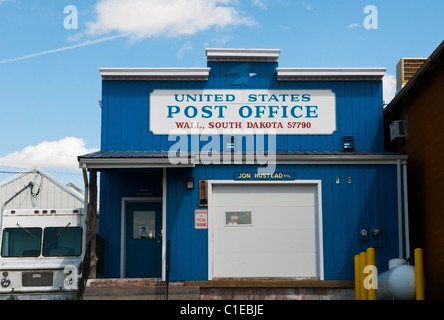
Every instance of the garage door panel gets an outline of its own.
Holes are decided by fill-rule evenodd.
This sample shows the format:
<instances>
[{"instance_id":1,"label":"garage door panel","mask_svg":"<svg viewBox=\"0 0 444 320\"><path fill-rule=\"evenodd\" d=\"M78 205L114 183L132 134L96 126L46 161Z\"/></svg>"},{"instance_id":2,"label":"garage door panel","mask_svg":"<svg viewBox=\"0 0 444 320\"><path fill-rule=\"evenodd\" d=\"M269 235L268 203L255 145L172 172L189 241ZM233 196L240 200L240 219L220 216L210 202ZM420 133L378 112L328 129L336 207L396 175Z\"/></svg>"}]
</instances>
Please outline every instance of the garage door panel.
<instances>
[{"instance_id":1,"label":"garage door panel","mask_svg":"<svg viewBox=\"0 0 444 320\"><path fill-rule=\"evenodd\" d=\"M215 273L216 277L316 277L316 271L315 258L314 254L308 254L288 255L284 256L271 253L264 254L258 253L254 253L247 256L244 254L239 253L237 254L219 254L215 260ZM218 266L222 266L219 270ZM294 273L297 269L297 274Z\"/></svg>"},{"instance_id":2,"label":"garage door panel","mask_svg":"<svg viewBox=\"0 0 444 320\"><path fill-rule=\"evenodd\" d=\"M242 208L236 211L251 212L251 220L252 224L247 226L229 226L225 225L225 212L235 212L234 208L218 208L218 213L219 217L215 223L214 230L226 235L225 240L231 239L235 240L253 238L256 242L262 239L267 243L273 243L274 240L289 241L294 238L305 240L313 238L315 229L315 220L313 216L314 207L293 208L287 207L280 211L276 212L272 212L272 210L265 210L262 208L253 207L251 208ZM301 233L305 234L301 238Z\"/></svg>"},{"instance_id":3,"label":"garage door panel","mask_svg":"<svg viewBox=\"0 0 444 320\"><path fill-rule=\"evenodd\" d=\"M217 213L218 225L214 226L217 228L221 228L225 226L225 212L251 212L252 222L255 228L269 228L275 226L280 228L285 226L285 224L289 224L293 227L298 228L305 228L314 227L315 221L313 214L315 207L313 206L275 206L269 203L268 206L258 206L254 205L246 206L237 206L233 205L219 206L215 207Z\"/></svg>"},{"instance_id":4,"label":"garage door panel","mask_svg":"<svg viewBox=\"0 0 444 320\"><path fill-rule=\"evenodd\" d=\"M316 239L316 185L284 184L253 184L251 185L217 185L213 186L213 263L213 276L218 277L312 277L317 275L316 254L317 250ZM237 216L231 212L251 212L251 225L238 225L234 224L226 225L226 212Z\"/></svg>"},{"instance_id":5,"label":"garage door panel","mask_svg":"<svg viewBox=\"0 0 444 320\"><path fill-rule=\"evenodd\" d=\"M233 202L240 203L246 199L250 195L256 195L255 204L260 206L269 205L272 203L277 206L308 206L313 205L314 201L313 186L289 186L257 185L255 186L237 186L232 189L232 186L217 186L217 198L223 203L228 203ZM282 196L277 199L275 195L277 192ZM270 193L267 189L267 187L273 189L273 193ZM288 194L288 198L284 196Z\"/></svg>"},{"instance_id":6,"label":"garage door panel","mask_svg":"<svg viewBox=\"0 0 444 320\"><path fill-rule=\"evenodd\" d=\"M268 235L259 235L255 232L238 232L236 231L224 233L225 237L224 240L214 244L215 252L231 252L235 253L248 251L248 254L252 252L280 252L283 254L302 252L312 252L316 249L313 229L302 229L296 233L291 230L281 230L276 229L276 234L273 236L273 230L267 231Z\"/></svg>"}]
</instances>

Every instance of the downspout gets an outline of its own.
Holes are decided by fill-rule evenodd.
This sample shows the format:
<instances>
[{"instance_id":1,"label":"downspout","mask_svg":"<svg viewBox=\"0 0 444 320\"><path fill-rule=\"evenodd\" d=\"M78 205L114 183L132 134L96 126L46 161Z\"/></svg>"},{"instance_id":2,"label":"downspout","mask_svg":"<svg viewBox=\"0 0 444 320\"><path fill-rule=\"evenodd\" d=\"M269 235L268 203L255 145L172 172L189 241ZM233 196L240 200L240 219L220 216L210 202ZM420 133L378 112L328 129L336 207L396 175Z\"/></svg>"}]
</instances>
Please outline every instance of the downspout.
<instances>
[{"instance_id":1,"label":"downspout","mask_svg":"<svg viewBox=\"0 0 444 320\"><path fill-rule=\"evenodd\" d=\"M404 202L404 215L405 231L406 251L406 258L410 258L410 249L409 228L409 218L408 197L408 193L407 172L407 164L402 164L403 170L403 176Z\"/></svg>"},{"instance_id":2,"label":"downspout","mask_svg":"<svg viewBox=\"0 0 444 320\"><path fill-rule=\"evenodd\" d=\"M164 281L169 278L169 255L168 251L169 242L167 241L166 224L166 218L167 202L166 204L167 196L167 170L164 166L163 170L162 181L162 258L162 280Z\"/></svg>"},{"instance_id":3,"label":"downspout","mask_svg":"<svg viewBox=\"0 0 444 320\"><path fill-rule=\"evenodd\" d=\"M88 219L88 208L89 188L89 184L88 180L86 164L82 164L82 170L84 181L85 190L84 191L84 208L83 215L87 217L85 218ZM83 244L82 252L86 253L87 247L88 247L87 240L86 231L85 229L85 234ZM87 279L88 275L86 275L85 279ZM83 260L85 259L84 257Z\"/></svg>"},{"instance_id":4,"label":"downspout","mask_svg":"<svg viewBox=\"0 0 444 320\"><path fill-rule=\"evenodd\" d=\"M82 164L82 168L84 181L85 186L84 199L84 214L87 214L88 210L88 205L89 189L89 185L87 173L86 166L86 164Z\"/></svg>"},{"instance_id":5,"label":"downspout","mask_svg":"<svg viewBox=\"0 0 444 320\"><path fill-rule=\"evenodd\" d=\"M402 178L401 161L399 158L397 161L397 188L398 210L398 232L399 254L399 258L404 258L403 253L403 229L402 225L403 215L402 189Z\"/></svg>"}]
</instances>

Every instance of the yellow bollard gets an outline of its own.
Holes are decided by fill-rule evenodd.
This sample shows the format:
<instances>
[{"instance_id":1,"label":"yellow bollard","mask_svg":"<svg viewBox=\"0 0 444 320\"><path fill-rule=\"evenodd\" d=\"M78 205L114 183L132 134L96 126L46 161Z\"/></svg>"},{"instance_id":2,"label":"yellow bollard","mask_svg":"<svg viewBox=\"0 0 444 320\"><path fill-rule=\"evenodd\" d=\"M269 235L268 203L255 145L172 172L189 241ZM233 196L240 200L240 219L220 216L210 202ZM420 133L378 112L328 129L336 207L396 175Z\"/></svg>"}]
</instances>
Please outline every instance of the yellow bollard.
<instances>
[{"instance_id":1,"label":"yellow bollard","mask_svg":"<svg viewBox=\"0 0 444 320\"><path fill-rule=\"evenodd\" d=\"M362 285L361 281L359 280L361 279L360 274L360 264L359 255L355 255L354 258L354 262L355 280L355 300L361 300L360 296L361 290L360 286Z\"/></svg>"},{"instance_id":2,"label":"yellow bollard","mask_svg":"<svg viewBox=\"0 0 444 320\"><path fill-rule=\"evenodd\" d=\"M364 274L364 269L367 264L367 261L366 252L361 252L359 256L359 260L360 262L359 266L360 280L360 296L361 300L368 300L368 294L367 290L364 286L364 280L366 276L366 274Z\"/></svg>"},{"instance_id":3,"label":"yellow bollard","mask_svg":"<svg viewBox=\"0 0 444 320\"><path fill-rule=\"evenodd\" d=\"M367 249L367 265L376 267L375 258L375 249L371 247L370 247L368 248ZM372 284L371 288L368 289L368 300L376 300L376 288L375 290L376 285L377 284L373 283L373 279L376 277L377 279L377 275L371 274L373 278L372 277ZM373 269L372 272L373 274Z\"/></svg>"},{"instance_id":4,"label":"yellow bollard","mask_svg":"<svg viewBox=\"0 0 444 320\"><path fill-rule=\"evenodd\" d=\"M423 250L420 248L416 248L414 251L415 274L415 284L416 296L416 300L423 300L425 299L424 290L424 280L423 259Z\"/></svg>"}]
</instances>

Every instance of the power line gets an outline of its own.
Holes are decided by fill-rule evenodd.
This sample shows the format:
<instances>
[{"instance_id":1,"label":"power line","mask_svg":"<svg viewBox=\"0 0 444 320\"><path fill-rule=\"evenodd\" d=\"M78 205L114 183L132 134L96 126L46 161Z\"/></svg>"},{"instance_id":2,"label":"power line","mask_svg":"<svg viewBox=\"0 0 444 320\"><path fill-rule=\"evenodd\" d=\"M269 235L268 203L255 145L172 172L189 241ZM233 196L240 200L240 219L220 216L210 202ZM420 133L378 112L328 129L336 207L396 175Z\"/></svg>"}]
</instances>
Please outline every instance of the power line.
<instances>
[{"instance_id":1,"label":"power line","mask_svg":"<svg viewBox=\"0 0 444 320\"><path fill-rule=\"evenodd\" d=\"M23 174L32 173L36 171L0 171L0 174ZM45 170L46 172L54 174L60 174L73 175L77 175L79 176L83 174L81 173L73 173L67 172L51 171Z\"/></svg>"}]
</instances>

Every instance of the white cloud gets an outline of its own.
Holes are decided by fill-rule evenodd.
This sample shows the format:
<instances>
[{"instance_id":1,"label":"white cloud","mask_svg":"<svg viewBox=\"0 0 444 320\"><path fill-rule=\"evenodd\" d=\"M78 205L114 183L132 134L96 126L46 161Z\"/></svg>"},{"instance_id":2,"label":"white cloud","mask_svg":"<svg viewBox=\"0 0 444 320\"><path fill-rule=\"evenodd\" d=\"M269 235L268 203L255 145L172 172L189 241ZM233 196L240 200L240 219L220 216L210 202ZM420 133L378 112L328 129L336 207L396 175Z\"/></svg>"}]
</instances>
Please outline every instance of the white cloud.
<instances>
[{"instance_id":1,"label":"white cloud","mask_svg":"<svg viewBox=\"0 0 444 320\"><path fill-rule=\"evenodd\" d=\"M182 46L179 50L177 54L177 56L178 60L182 60L184 57L187 51L191 51L193 48L192 43L188 42L182 45Z\"/></svg>"},{"instance_id":2,"label":"white cloud","mask_svg":"<svg viewBox=\"0 0 444 320\"><path fill-rule=\"evenodd\" d=\"M278 25L278 29L279 28L286 31L289 30L291 30L291 27L286 25Z\"/></svg>"},{"instance_id":3,"label":"white cloud","mask_svg":"<svg viewBox=\"0 0 444 320\"><path fill-rule=\"evenodd\" d=\"M94 35L100 35L115 32L129 36L134 39L141 39L147 37L161 36L164 35L170 37L193 34L213 27L219 29L229 26L242 25L252 26L257 23L251 18L246 16L242 16L238 10L233 6L239 2L230 0L117 0L101 0L95 5L96 21L87 23L88 33Z\"/></svg>"},{"instance_id":4,"label":"white cloud","mask_svg":"<svg viewBox=\"0 0 444 320\"><path fill-rule=\"evenodd\" d=\"M385 103L385 104L389 104L395 95L396 91L396 80L394 76L390 74L386 74L383 78L383 99Z\"/></svg>"},{"instance_id":5,"label":"white cloud","mask_svg":"<svg viewBox=\"0 0 444 320\"><path fill-rule=\"evenodd\" d=\"M301 0L299 1L301 5L302 6L308 11L310 11L314 9L313 4L312 6L311 0Z\"/></svg>"},{"instance_id":6,"label":"white cloud","mask_svg":"<svg viewBox=\"0 0 444 320\"><path fill-rule=\"evenodd\" d=\"M99 149L90 149L86 148L84 139L73 137L67 137L57 141L44 141L35 146L29 146L20 151L12 153L0 158L0 166L26 168L35 167L39 167L51 169L59 169L78 170L79 166L77 158L78 156L97 151Z\"/></svg>"},{"instance_id":7,"label":"white cloud","mask_svg":"<svg viewBox=\"0 0 444 320\"><path fill-rule=\"evenodd\" d=\"M259 0L252 0L253 5L257 6L263 9L266 9L267 8L265 3L263 2L265 1Z\"/></svg>"},{"instance_id":8,"label":"white cloud","mask_svg":"<svg viewBox=\"0 0 444 320\"><path fill-rule=\"evenodd\" d=\"M205 47L207 48L215 46L213 45L219 46L223 46L232 40L234 38L231 36L226 35L224 36L216 37L211 39L205 43Z\"/></svg>"},{"instance_id":9,"label":"white cloud","mask_svg":"<svg viewBox=\"0 0 444 320\"><path fill-rule=\"evenodd\" d=\"M77 42L81 40L84 36L84 34L79 32L80 33L76 33L72 35L69 35L66 40L69 42Z\"/></svg>"},{"instance_id":10,"label":"white cloud","mask_svg":"<svg viewBox=\"0 0 444 320\"><path fill-rule=\"evenodd\" d=\"M353 23L349 25L346 27L349 29L356 29L360 27L360 24L356 23Z\"/></svg>"}]
</instances>

